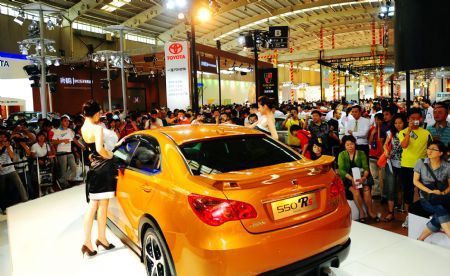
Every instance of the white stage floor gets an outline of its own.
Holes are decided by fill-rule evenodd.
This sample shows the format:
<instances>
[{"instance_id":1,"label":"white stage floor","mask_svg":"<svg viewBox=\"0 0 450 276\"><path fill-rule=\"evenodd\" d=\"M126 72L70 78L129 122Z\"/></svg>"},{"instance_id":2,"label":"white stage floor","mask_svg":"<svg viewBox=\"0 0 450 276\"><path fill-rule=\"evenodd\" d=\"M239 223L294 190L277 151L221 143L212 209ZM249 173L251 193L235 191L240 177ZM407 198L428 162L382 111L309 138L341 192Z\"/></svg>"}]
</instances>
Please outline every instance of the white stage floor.
<instances>
[{"instance_id":1,"label":"white stage floor","mask_svg":"<svg viewBox=\"0 0 450 276\"><path fill-rule=\"evenodd\" d=\"M79 186L13 207L8 210L8 227L10 260L8 254L8 243L5 239L5 223L0 221L0 275L7 276L11 275L18 276L30 275L37 276L63 275L72 276L78 275L82 276L99 275L117 276L130 275L137 276L146 274L143 266L136 255L108 230L108 239L118 247L110 252L100 251L98 255L90 259L83 259L80 251L83 239L82 220L87 204L85 203L84 186ZM366 225L354 222L352 226L351 238L352 242L350 253L339 269L333 269L334 275L362 275L366 276L377 275L448 275L448 265L450 261L450 250L421 242L396 234ZM7 270L11 260L13 273ZM96 232L96 224L93 230L95 242Z\"/></svg>"}]
</instances>

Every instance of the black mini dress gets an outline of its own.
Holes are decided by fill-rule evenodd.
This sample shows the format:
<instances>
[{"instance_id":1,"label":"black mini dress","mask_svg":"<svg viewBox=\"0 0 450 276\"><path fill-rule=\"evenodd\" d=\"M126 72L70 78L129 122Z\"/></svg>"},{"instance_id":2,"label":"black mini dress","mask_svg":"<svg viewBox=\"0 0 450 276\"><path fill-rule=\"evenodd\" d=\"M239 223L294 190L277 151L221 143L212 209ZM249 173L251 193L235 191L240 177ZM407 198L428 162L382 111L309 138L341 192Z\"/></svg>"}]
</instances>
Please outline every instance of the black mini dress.
<instances>
[{"instance_id":1,"label":"black mini dress","mask_svg":"<svg viewBox=\"0 0 450 276\"><path fill-rule=\"evenodd\" d=\"M91 160L90 169L87 174L86 181L86 197L87 201L92 200L110 199L115 196L117 180L117 170L116 165L114 159L105 159L97 153L95 147L95 143L91 143L86 145L89 151L89 159Z\"/></svg>"}]
</instances>

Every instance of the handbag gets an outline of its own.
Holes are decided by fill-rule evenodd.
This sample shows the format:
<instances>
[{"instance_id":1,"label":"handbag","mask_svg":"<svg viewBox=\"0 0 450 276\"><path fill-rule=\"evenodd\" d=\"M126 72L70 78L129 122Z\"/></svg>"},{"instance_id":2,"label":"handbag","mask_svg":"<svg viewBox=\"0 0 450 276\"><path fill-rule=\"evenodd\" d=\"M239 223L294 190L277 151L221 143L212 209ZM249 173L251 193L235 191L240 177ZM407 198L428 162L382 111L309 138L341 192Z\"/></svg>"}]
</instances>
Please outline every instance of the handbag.
<instances>
[{"instance_id":1,"label":"handbag","mask_svg":"<svg viewBox=\"0 0 450 276\"><path fill-rule=\"evenodd\" d=\"M386 167L388 159L388 158L384 152L379 158L377 161L377 165L379 168L383 168Z\"/></svg>"},{"instance_id":2,"label":"handbag","mask_svg":"<svg viewBox=\"0 0 450 276\"><path fill-rule=\"evenodd\" d=\"M428 171L434 180L435 182L434 184L437 189L442 192L446 190L448 187L448 183L442 182L444 181L439 181L431 168L428 164L424 163Z\"/></svg>"},{"instance_id":3,"label":"handbag","mask_svg":"<svg viewBox=\"0 0 450 276\"><path fill-rule=\"evenodd\" d=\"M377 166L381 168L385 168L387 164L389 157L385 152L383 152L377 161ZM391 134L388 141L387 140L386 147L387 151L389 156L392 150L392 146L391 142L393 137L392 138L392 134Z\"/></svg>"},{"instance_id":4,"label":"handbag","mask_svg":"<svg viewBox=\"0 0 450 276\"><path fill-rule=\"evenodd\" d=\"M380 140L380 134L376 127L371 127L373 128L369 131L375 131L376 133L377 138L370 144L369 157L379 158L382 155L383 151L383 146Z\"/></svg>"}]
</instances>

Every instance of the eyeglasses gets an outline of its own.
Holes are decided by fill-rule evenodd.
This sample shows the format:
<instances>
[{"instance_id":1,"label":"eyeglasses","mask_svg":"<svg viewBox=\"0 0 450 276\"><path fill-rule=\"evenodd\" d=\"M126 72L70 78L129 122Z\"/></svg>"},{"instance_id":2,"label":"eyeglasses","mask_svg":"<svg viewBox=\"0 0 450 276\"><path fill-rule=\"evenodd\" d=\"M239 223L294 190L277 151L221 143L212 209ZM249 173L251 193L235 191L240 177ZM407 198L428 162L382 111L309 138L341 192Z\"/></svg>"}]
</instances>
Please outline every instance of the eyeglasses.
<instances>
[{"instance_id":1,"label":"eyeglasses","mask_svg":"<svg viewBox=\"0 0 450 276\"><path fill-rule=\"evenodd\" d=\"M440 150L439 149L427 148L427 150L439 152Z\"/></svg>"}]
</instances>

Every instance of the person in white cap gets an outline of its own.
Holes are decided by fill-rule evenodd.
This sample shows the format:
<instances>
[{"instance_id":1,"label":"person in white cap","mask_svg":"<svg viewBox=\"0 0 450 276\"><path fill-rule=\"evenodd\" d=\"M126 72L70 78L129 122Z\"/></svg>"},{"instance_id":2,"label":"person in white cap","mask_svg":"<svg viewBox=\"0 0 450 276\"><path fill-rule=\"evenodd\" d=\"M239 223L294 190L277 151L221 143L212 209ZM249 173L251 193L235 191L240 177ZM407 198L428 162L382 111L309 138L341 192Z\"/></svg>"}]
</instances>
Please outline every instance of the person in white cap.
<instances>
[{"instance_id":1,"label":"person in white cap","mask_svg":"<svg viewBox=\"0 0 450 276\"><path fill-rule=\"evenodd\" d=\"M71 143L73 142L84 151L84 146L79 143L75 137L75 132L69 128L70 122L70 117L66 115L61 116L61 121L60 128L55 130L52 139L52 144L56 147L57 157L59 168L59 182L62 188L66 188L70 187L68 180L72 180L75 176L76 172L76 165L74 155L70 154L72 151Z\"/></svg>"}]
</instances>

